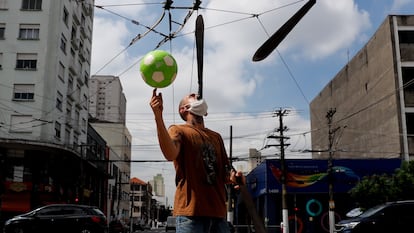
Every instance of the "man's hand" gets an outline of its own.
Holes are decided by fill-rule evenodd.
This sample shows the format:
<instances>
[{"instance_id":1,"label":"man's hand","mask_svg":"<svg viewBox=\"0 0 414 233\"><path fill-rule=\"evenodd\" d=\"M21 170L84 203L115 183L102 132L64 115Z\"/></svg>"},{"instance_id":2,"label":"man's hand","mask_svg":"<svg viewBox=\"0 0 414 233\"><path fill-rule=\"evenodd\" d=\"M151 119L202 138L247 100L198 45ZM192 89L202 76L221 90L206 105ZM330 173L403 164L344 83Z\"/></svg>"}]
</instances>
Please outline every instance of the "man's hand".
<instances>
[{"instance_id":1,"label":"man's hand","mask_svg":"<svg viewBox=\"0 0 414 233\"><path fill-rule=\"evenodd\" d=\"M241 171L237 171L233 169L232 169L230 173L230 181L233 185L234 183L234 187L236 190L240 189L240 185L245 185L246 183L246 179L244 175L243 175Z\"/></svg>"},{"instance_id":2,"label":"man's hand","mask_svg":"<svg viewBox=\"0 0 414 233\"><path fill-rule=\"evenodd\" d=\"M150 101L150 105L152 109L155 116L158 117L162 116L163 106L162 92L157 95L156 90L157 92L157 88L156 87L153 91L153 93L152 97Z\"/></svg>"}]
</instances>

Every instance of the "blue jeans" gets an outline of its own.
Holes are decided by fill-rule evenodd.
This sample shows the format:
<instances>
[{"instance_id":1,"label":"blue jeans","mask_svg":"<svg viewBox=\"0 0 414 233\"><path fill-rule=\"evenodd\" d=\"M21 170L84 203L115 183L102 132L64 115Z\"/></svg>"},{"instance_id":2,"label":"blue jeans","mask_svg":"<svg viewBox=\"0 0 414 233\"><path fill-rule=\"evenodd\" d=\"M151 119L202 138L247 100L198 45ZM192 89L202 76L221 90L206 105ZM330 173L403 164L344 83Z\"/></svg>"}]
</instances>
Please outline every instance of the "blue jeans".
<instances>
[{"instance_id":1,"label":"blue jeans","mask_svg":"<svg viewBox=\"0 0 414 233\"><path fill-rule=\"evenodd\" d=\"M198 217L178 216L176 218L176 233L230 233L229 225L225 219L221 218Z\"/></svg>"}]
</instances>

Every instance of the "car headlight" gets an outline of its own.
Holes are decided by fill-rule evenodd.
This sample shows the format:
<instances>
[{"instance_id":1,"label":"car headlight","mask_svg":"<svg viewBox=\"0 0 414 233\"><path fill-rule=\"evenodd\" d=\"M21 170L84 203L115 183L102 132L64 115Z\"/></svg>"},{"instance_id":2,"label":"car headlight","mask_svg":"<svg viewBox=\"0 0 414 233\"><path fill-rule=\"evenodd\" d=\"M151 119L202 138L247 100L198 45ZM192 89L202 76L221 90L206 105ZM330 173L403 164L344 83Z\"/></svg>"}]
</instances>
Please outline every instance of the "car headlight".
<instances>
[{"instance_id":1,"label":"car headlight","mask_svg":"<svg viewBox=\"0 0 414 233\"><path fill-rule=\"evenodd\" d=\"M337 228L342 229L352 229L357 226L360 222L358 221L354 221L356 222L351 222L339 224L338 223Z\"/></svg>"}]
</instances>

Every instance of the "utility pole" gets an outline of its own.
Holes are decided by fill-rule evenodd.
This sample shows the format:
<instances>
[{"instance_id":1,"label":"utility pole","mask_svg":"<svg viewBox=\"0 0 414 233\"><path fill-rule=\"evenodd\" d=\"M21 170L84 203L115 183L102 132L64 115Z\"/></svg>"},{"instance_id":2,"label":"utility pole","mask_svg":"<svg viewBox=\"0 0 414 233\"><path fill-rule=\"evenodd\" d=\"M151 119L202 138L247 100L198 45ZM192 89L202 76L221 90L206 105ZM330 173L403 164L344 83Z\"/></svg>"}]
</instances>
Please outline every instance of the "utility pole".
<instances>
[{"instance_id":1,"label":"utility pole","mask_svg":"<svg viewBox=\"0 0 414 233\"><path fill-rule=\"evenodd\" d=\"M134 218L133 213L135 208L134 207L134 192L136 188L136 184L135 184L131 182L130 194L131 194L130 198L131 202L131 206L130 219L130 232L134 232L133 225L134 224L133 221L133 216Z\"/></svg>"},{"instance_id":2,"label":"utility pole","mask_svg":"<svg viewBox=\"0 0 414 233\"><path fill-rule=\"evenodd\" d=\"M285 155L284 150L285 146L287 146L290 144L285 144L285 139L289 139L290 138L284 136L283 132L287 130L287 129L283 124L283 116L287 115L287 110L284 110L280 109L274 113L278 118L279 116L279 128L277 131L279 132L279 136L275 135L271 135L266 138L279 139L280 143L279 145L270 145L273 146L280 146L280 153L281 153L280 157L281 169L282 173L281 175L282 201L282 224L281 228L283 233L289 233L289 228L288 211L287 202L286 179L286 174Z\"/></svg>"},{"instance_id":3,"label":"utility pole","mask_svg":"<svg viewBox=\"0 0 414 233\"><path fill-rule=\"evenodd\" d=\"M328 169L328 177L329 187L328 185L329 191L329 231L330 233L334 233L335 219L335 204L333 196L333 185L334 181L333 172L333 152L334 154L333 148L334 134L336 130L337 129L332 129L332 123L333 115L335 114L336 110L331 108L327 113L326 117L328 121L329 137L328 135L329 143L329 148Z\"/></svg>"},{"instance_id":4,"label":"utility pole","mask_svg":"<svg viewBox=\"0 0 414 233\"><path fill-rule=\"evenodd\" d=\"M234 222L233 203L233 189L230 184L229 186L228 184L228 190L227 211L227 221L231 223L232 225ZM232 125L230 127L230 146L229 157L230 169L233 167L232 164Z\"/></svg>"}]
</instances>

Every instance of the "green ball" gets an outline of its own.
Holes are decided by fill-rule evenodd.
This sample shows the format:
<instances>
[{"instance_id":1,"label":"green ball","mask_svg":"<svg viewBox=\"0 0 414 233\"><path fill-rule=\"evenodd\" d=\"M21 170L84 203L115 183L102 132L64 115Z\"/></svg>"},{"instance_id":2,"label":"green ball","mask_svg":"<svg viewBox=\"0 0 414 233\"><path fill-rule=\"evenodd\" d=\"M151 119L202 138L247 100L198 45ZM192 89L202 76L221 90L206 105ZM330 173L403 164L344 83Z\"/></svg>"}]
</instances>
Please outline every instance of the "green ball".
<instances>
[{"instance_id":1,"label":"green ball","mask_svg":"<svg viewBox=\"0 0 414 233\"><path fill-rule=\"evenodd\" d=\"M155 50L146 54L143 58L140 63L140 69L141 75L143 79L146 83L152 87L159 88L163 88L168 86L173 83L176 77L177 73L177 65L176 61L172 55L165 51L161 50Z\"/></svg>"}]
</instances>

